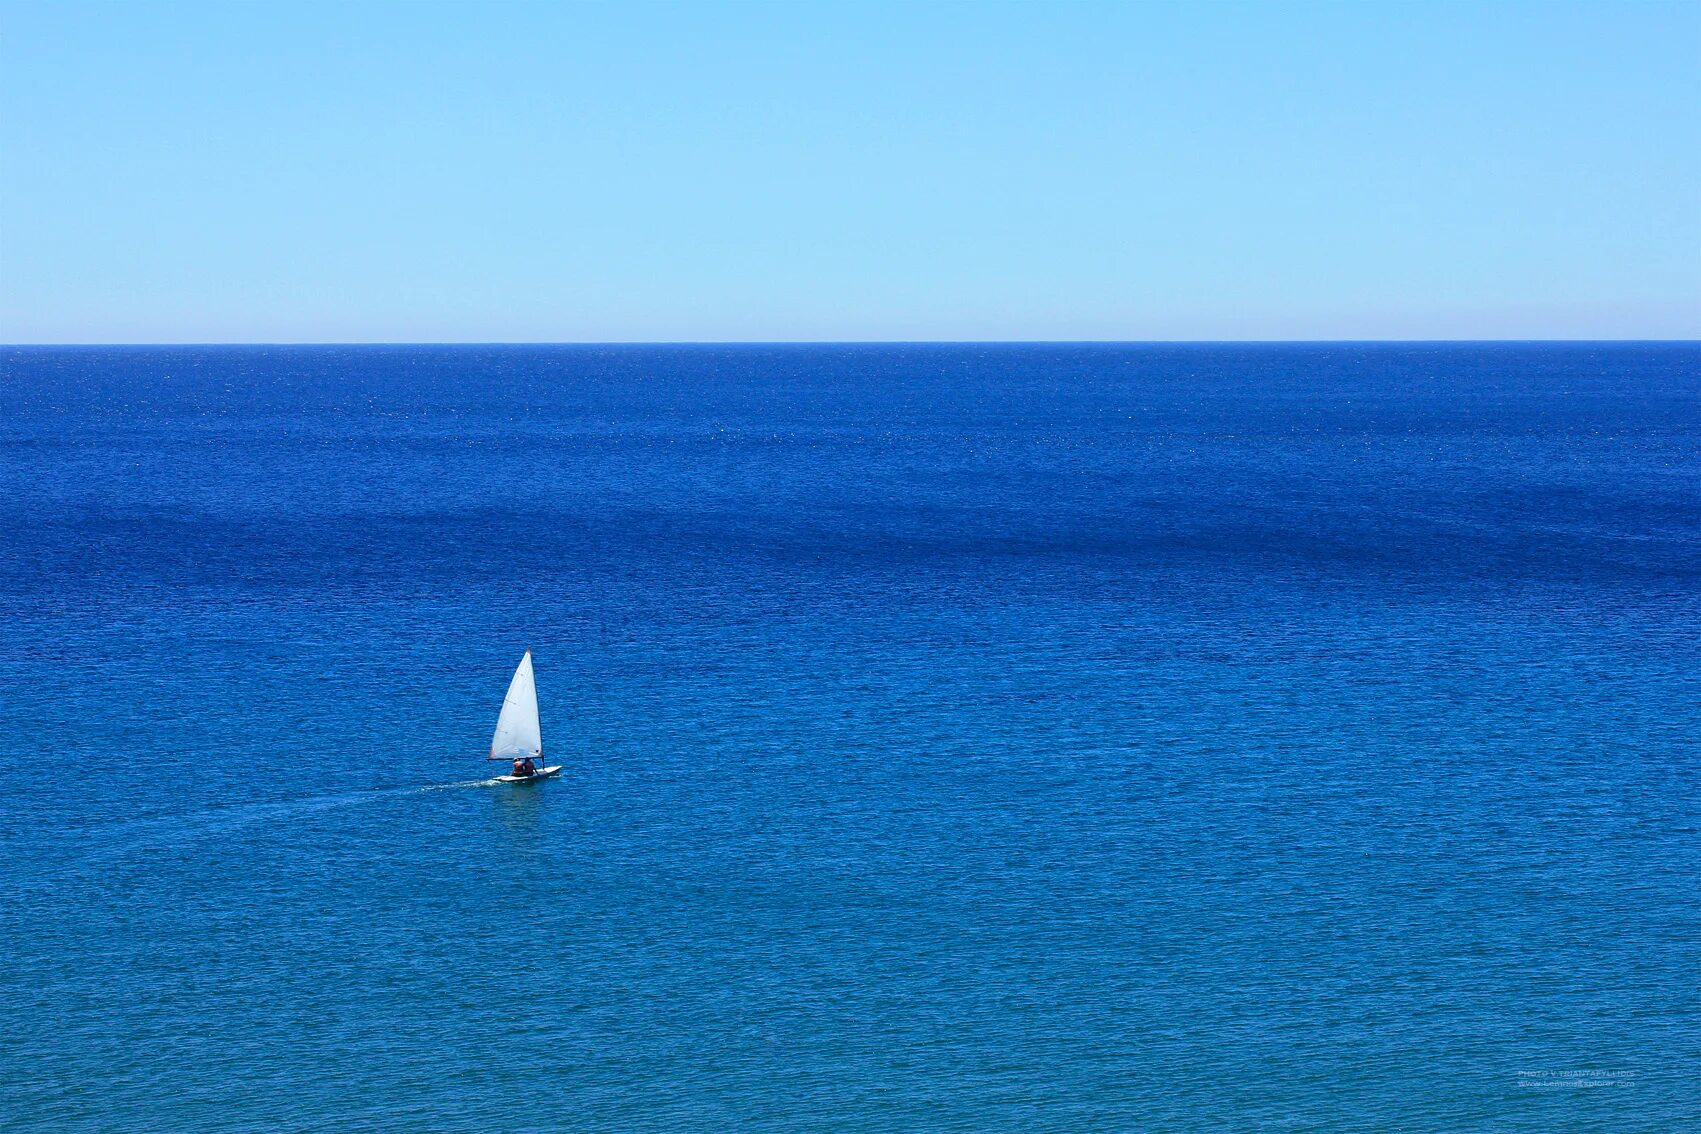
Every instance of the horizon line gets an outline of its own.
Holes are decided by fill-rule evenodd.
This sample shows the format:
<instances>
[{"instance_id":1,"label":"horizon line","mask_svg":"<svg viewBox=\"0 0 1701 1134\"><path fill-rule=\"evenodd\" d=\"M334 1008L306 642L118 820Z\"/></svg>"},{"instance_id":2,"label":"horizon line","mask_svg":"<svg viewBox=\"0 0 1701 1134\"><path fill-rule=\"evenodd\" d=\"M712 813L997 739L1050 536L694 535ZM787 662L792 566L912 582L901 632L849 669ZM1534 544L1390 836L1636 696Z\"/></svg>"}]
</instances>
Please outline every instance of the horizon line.
<instances>
[{"instance_id":1,"label":"horizon line","mask_svg":"<svg viewBox=\"0 0 1701 1134\"><path fill-rule=\"evenodd\" d=\"M686 346L716 347L905 346L1142 346L1231 345L1250 346L1355 345L1425 345L1636 344L1701 345L1701 337L1541 338L1450 338L1134 339L784 339L524 340L261 340L110 342L30 341L0 342L0 349L35 348L86 349L113 348L316 347L628 347Z\"/></svg>"}]
</instances>

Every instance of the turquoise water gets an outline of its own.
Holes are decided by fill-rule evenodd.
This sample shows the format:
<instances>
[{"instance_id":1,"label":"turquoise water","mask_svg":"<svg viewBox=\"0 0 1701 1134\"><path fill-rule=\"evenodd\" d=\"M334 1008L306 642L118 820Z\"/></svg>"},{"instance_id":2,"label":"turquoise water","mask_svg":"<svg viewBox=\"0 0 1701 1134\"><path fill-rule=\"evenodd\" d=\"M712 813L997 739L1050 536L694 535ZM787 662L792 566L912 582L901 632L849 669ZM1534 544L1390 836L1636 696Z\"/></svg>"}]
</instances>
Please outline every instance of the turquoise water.
<instances>
[{"instance_id":1,"label":"turquoise water","mask_svg":"<svg viewBox=\"0 0 1701 1134\"><path fill-rule=\"evenodd\" d=\"M382 348L8 349L0 403L0 1126L17 1131L1185 1131L1677 1131L1700 1117L1697 728L1699 348L1688 344L1559 346ZM564 776L526 787L490 786L483 757L511 667L535 650L546 751Z\"/></svg>"}]
</instances>

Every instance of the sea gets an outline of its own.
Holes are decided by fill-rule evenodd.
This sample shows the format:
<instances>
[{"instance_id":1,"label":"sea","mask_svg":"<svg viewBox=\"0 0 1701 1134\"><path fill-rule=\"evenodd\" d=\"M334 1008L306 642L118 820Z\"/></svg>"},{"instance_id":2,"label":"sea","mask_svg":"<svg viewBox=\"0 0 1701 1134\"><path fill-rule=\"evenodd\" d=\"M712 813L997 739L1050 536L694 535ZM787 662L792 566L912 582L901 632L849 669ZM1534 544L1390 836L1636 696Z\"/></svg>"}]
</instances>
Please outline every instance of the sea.
<instances>
[{"instance_id":1,"label":"sea","mask_svg":"<svg viewBox=\"0 0 1701 1134\"><path fill-rule=\"evenodd\" d=\"M1658 1132L1701 1126L1701 345L1690 343L7 347L0 350L0 1128L10 1132L1057 1132ZM507 683L524 650L534 654L550 782L500 786L485 755Z\"/></svg>"}]
</instances>

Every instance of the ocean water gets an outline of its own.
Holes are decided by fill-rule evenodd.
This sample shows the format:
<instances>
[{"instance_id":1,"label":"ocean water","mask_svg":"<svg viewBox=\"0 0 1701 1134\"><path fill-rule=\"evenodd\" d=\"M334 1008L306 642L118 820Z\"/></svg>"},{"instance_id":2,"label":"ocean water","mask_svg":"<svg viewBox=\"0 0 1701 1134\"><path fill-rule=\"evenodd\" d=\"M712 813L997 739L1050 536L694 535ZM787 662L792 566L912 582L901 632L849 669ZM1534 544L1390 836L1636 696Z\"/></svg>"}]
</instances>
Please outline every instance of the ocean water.
<instances>
[{"instance_id":1,"label":"ocean water","mask_svg":"<svg viewBox=\"0 0 1701 1134\"><path fill-rule=\"evenodd\" d=\"M1439 1131L1676 1131L1701 1124L1701 713L1701 347L1691 344L5 349L0 407L0 1127L8 1131ZM533 649L553 782L492 787L483 757L511 667Z\"/></svg>"}]
</instances>

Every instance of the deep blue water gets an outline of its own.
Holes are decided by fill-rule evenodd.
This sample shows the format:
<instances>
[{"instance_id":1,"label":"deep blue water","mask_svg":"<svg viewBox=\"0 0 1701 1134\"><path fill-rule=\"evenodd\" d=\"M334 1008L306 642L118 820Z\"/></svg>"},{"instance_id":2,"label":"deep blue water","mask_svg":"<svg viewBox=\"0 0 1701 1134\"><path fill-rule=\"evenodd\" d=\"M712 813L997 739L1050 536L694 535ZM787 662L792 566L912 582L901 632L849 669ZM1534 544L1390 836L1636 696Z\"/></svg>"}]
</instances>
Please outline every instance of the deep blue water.
<instances>
[{"instance_id":1,"label":"deep blue water","mask_svg":"<svg viewBox=\"0 0 1701 1134\"><path fill-rule=\"evenodd\" d=\"M6 348L0 414L0 1126L10 1131L1595 1131L1678 1131L1701 1120L1701 773L1697 760L1701 588L1701 346L1511 345L728 347ZM567 774L518 789L476 783L507 678L524 648L535 650L546 748Z\"/></svg>"}]
</instances>

